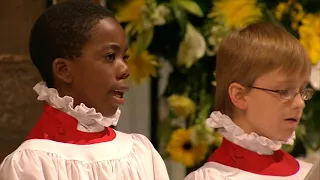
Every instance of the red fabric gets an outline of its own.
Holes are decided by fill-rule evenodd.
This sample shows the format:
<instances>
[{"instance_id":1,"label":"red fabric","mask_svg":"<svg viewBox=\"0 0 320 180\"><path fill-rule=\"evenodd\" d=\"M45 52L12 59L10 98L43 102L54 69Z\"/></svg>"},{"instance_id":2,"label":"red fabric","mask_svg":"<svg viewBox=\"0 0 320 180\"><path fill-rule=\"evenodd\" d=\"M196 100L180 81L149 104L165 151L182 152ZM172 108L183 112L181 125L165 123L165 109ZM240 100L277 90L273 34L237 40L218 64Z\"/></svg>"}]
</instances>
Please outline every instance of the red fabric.
<instances>
[{"instance_id":1,"label":"red fabric","mask_svg":"<svg viewBox=\"0 0 320 180\"><path fill-rule=\"evenodd\" d=\"M297 160L285 151L281 150L275 151L273 155L260 155L254 152L243 148L223 138L223 142L220 148L219 148L209 157L208 162L216 162L230 167L237 168L249 172L262 175L277 176L288 176L296 174L299 170L299 164Z\"/></svg>"},{"instance_id":2,"label":"red fabric","mask_svg":"<svg viewBox=\"0 0 320 180\"><path fill-rule=\"evenodd\" d=\"M44 105L44 111L35 126L31 131L26 140L33 139L46 139L64 143L83 145L92 144L103 142L112 141L116 136L115 132L112 128L108 127L102 132L84 132L77 130L78 121L73 117L59 110L54 108L49 105Z\"/></svg>"}]
</instances>

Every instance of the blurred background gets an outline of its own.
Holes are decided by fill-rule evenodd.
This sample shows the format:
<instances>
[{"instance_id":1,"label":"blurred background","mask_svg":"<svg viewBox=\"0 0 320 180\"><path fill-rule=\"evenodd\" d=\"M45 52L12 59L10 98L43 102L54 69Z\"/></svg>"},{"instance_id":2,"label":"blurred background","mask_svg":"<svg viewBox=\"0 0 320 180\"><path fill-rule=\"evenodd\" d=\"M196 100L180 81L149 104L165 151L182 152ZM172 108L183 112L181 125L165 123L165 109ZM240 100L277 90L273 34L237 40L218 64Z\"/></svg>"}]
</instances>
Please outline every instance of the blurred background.
<instances>
[{"instance_id":1,"label":"blurred background","mask_svg":"<svg viewBox=\"0 0 320 180\"><path fill-rule=\"evenodd\" d=\"M297 138L295 145L282 147L296 157L303 158L311 162L319 161L317 154L320 147L320 12L320 1L315 0L178 0L92 0L114 11L119 22L123 25L128 37L130 58L128 62L131 70L131 88L127 96L127 103L122 108L122 117L116 129L128 133L134 132L146 135L165 160L171 179L182 180L185 174L199 167L221 142L222 138L216 131L205 127L205 120L213 109L215 85L215 54L221 41L231 30L244 27L253 22L260 21L269 21L281 25L300 40L305 47L313 65L310 86L317 91L312 100L308 101L304 113L303 119L296 132ZM0 161L19 146L39 117L42 110L42 104L36 100L36 96L32 88L41 78L29 59L28 48L29 33L37 17L47 8L62 0L16 0L12 1L0 0L0 145Z\"/></svg>"}]
</instances>

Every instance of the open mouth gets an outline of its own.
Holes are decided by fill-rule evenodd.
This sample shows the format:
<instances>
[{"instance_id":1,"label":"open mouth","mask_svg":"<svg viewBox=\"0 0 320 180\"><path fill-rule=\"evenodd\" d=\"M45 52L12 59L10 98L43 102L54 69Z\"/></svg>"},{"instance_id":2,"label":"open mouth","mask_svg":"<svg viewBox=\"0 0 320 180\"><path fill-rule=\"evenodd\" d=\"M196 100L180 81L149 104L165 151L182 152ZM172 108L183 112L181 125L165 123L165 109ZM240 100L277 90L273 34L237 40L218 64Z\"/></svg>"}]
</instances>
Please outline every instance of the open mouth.
<instances>
[{"instance_id":1,"label":"open mouth","mask_svg":"<svg viewBox=\"0 0 320 180\"><path fill-rule=\"evenodd\" d=\"M128 87L124 85L120 86L122 85L120 85L110 91L111 95L113 96L113 100L115 104L120 105L124 105L125 103L125 98L124 96L127 91L128 91Z\"/></svg>"},{"instance_id":2,"label":"open mouth","mask_svg":"<svg viewBox=\"0 0 320 180\"><path fill-rule=\"evenodd\" d=\"M114 96L118 97L119 98L123 98L124 96L124 92L120 90L113 90L114 94Z\"/></svg>"}]
</instances>

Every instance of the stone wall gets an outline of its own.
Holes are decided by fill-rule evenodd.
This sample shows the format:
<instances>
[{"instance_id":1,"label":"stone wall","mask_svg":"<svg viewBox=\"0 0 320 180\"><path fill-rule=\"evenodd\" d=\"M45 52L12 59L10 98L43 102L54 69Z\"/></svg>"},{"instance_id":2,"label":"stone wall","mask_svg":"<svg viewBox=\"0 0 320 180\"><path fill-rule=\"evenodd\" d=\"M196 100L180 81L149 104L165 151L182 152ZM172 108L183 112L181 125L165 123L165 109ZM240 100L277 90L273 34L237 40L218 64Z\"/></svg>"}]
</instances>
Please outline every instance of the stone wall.
<instances>
[{"instance_id":1,"label":"stone wall","mask_svg":"<svg viewBox=\"0 0 320 180\"><path fill-rule=\"evenodd\" d=\"M26 56L11 56L2 55L0 58L0 161L8 154L17 148L25 138L28 133L38 118L42 110L42 104L36 100L36 95L32 88L40 79L40 76L31 62Z\"/></svg>"},{"instance_id":2,"label":"stone wall","mask_svg":"<svg viewBox=\"0 0 320 180\"><path fill-rule=\"evenodd\" d=\"M0 7L0 26L1 24L0 33L0 54L28 54L28 47L29 35L32 27L37 17L45 10L46 6L46 0L12 0L8 1L2 0Z\"/></svg>"},{"instance_id":3,"label":"stone wall","mask_svg":"<svg viewBox=\"0 0 320 180\"><path fill-rule=\"evenodd\" d=\"M28 52L28 44L30 31L36 19L46 8L46 0L14 0L10 1L1 1L0 10L0 22L1 26L0 31L0 162L7 155L17 148L24 139L39 116L42 109L40 102L37 102L36 95L32 89L36 82L40 80L38 73L27 56Z\"/></svg>"}]
</instances>

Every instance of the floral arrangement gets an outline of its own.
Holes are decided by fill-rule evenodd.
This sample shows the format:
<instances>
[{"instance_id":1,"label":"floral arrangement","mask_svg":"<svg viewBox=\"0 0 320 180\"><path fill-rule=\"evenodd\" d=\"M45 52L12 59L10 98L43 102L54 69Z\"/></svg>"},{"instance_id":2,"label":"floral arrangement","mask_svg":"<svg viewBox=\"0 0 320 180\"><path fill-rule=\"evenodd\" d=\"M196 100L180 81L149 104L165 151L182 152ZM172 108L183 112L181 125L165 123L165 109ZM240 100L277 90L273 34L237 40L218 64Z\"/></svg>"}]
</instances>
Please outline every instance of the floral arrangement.
<instances>
[{"instance_id":1,"label":"floral arrangement","mask_svg":"<svg viewBox=\"0 0 320 180\"><path fill-rule=\"evenodd\" d=\"M310 85L316 90L320 90L320 15L315 11L320 8L315 1L305 0L301 3L294 0L279 1L236 0L139 0L115 1L109 0L107 6L115 10L117 19L123 24L131 45L129 49L130 55L128 62L132 76L131 80L138 83L147 79L151 76L159 76L159 70L164 62L169 63L172 69L165 92L162 96L170 108L169 116L160 122L160 151L163 156L182 163L189 168L194 168L201 164L206 158L221 142L222 138L216 130L206 128L205 121L213 109L215 84L215 54L221 41L231 30L244 27L251 23L258 21L271 21L282 26L299 39L306 49L313 65ZM320 148L320 92L317 91L312 100L308 101L303 119L296 132L297 136L296 144L292 147L283 147L297 157Z\"/></svg>"}]
</instances>

